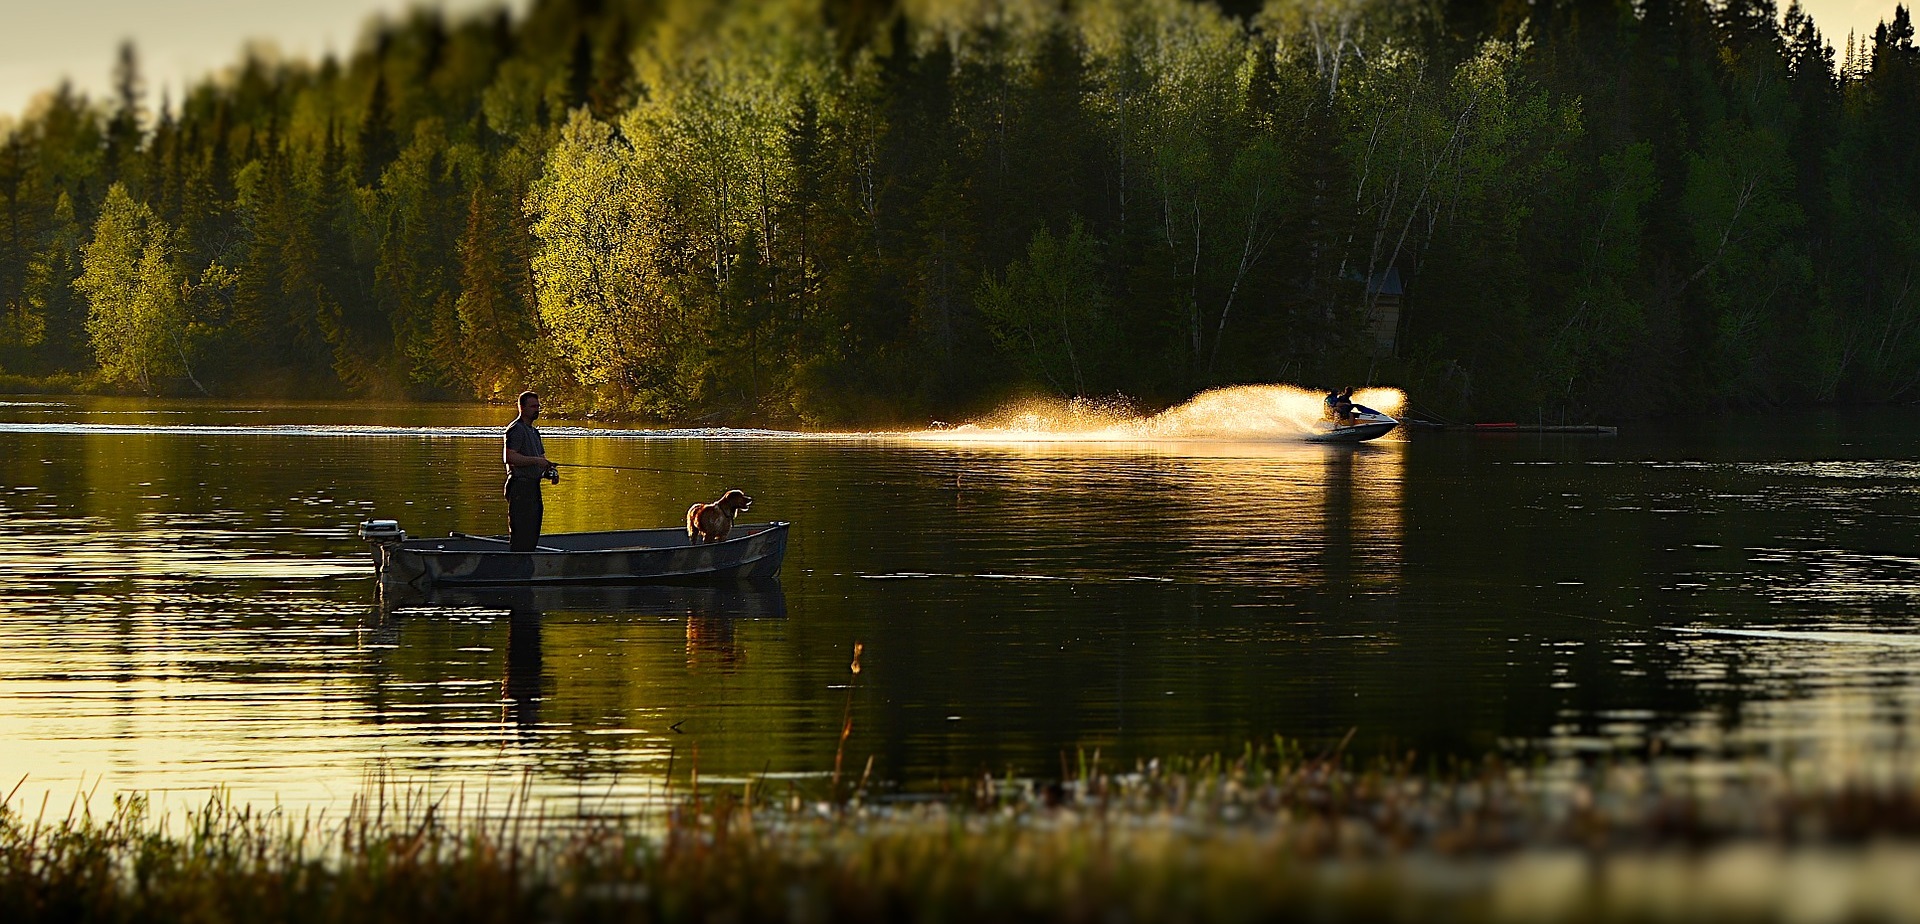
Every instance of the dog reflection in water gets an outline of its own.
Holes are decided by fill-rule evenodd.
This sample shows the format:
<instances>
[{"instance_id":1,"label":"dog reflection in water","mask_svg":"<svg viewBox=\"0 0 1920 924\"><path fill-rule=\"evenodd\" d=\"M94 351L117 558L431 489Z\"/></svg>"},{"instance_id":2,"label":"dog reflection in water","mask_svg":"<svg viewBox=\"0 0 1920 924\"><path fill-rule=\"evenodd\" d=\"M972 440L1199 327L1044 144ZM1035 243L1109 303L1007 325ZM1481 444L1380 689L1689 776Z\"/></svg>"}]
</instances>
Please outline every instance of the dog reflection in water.
<instances>
[{"instance_id":1,"label":"dog reflection in water","mask_svg":"<svg viewBox=\"0 0 1920 924\"><path fill-rule=\"evenodd\" d=\"M686 652L688 668L693 668L705 663L718 666L723 672L732 672L743 660L736 641L735 618L725 615L709 615L689 610L686 623Z\"/></svg>"},{"instance_id":2,"label":"dog reflection in water","mask_svg":"<svg viewBox=\"0 0 1920 924\"><path fill-rule=\"evenodd\" d=\"M735 518L751 506L753 499L737 489L729 490L719 499L712 503L696 503L687 510L686 521L689 544L725 541Z\"/></svg>"}]
</instances>

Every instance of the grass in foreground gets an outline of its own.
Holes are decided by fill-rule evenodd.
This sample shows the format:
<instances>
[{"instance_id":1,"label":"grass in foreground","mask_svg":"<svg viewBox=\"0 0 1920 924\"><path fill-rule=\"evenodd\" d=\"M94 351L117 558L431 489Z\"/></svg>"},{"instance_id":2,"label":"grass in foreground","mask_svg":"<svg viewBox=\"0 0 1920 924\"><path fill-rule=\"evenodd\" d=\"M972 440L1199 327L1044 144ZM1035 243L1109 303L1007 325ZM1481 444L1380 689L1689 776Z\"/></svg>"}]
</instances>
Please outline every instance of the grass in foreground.
<instances>
[{"instance_id":1,"label":"grass in foreground","mask_svg":"<svg viewBox=\"0 0 1920 924\"><path fill-rule=\"evenodd\" d=\"M952 798L928 802L807 799L799 791L707 786L642 817L557 817L515 800L499 811L466 808L455 795L373 782L347 815L332 820L213 801L181 817L160 817L142 797L117 797L110 812L37 819L10 807L0 812L0 921L935 921L1036 920L1097 921L1336 919L1359 920L1920 920L1920 787L1915 781L1817 787L1762 768L1714 784L1669 782L1645 765L1602 767L1572 778L1492 762L1440 775L1389 762L1362 768L1283 747L1238 756L1145 765L1122 775L1084 769L1059 784L979 779Z\"/></svg>"}]
</instances>

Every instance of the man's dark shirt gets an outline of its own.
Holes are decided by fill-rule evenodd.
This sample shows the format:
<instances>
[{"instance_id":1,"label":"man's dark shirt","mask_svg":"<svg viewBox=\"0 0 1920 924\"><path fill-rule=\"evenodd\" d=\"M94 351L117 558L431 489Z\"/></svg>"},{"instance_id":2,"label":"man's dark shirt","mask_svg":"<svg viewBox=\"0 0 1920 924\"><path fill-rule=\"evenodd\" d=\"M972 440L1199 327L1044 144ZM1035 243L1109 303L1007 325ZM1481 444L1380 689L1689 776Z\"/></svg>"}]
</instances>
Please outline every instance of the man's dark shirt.
<instances>
[{"instance_id":1,"label":"man's dark shirt","mask_svg":"<svg viewBox=\"0 0 1920 924\"><path fill-rule=\"evenodd\" d=\"M544 449L542 437L534 426L522 418L516 418L505 431L505 447L526 456L544 456ZM520 466L508 465L509 477L518 478L539 479L546 473L539 465L526 465Z\"/></svg>"}]
</instances>

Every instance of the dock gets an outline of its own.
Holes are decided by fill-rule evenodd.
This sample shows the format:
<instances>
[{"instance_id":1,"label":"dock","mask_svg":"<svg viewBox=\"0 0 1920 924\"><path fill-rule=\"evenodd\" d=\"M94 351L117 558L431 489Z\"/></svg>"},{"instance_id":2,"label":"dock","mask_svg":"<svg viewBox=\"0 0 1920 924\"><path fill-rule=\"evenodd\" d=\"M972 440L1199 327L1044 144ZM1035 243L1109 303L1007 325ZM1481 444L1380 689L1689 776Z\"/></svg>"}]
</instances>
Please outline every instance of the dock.
<instances>
[{"instance_id":1,"label":"dock","mask_svg":"<svg viewBox=\"0 0 1920 924\"><path fill-rule=\"evenodd\" d=\"M1501 433L1521 433L1614 436L1618 435L1618 427L1589 424L1569 425L1520 424L1513 422L1475 423L1461 424L1444 424L1419 420L1403 420L1403 422L1420 428L1450 432Z\"/></svg>"}]
</instances>

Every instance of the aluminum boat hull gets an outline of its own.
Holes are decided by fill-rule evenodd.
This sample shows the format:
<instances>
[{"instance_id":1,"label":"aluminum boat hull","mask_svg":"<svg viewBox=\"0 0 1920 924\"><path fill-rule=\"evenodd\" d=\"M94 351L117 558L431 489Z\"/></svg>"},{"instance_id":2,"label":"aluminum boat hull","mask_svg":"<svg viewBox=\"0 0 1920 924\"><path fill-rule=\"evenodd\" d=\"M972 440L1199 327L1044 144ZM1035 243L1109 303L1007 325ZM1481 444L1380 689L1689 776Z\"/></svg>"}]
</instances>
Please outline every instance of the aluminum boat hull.
<instances>
[{"instance_id":1,"label":"aluminum boat hull","mask_svg":"<svg viewBox=\"0 0 1920 924\"><path fill-rule=\"evenodd\" d=\"M676 528L542 535L538 552L514 552L507 549L506 537L451 536L443 538L408 538L372 542L375 565L382 584L422 587L454 585L534 585L604 583L690 583L770 578L777 575L785 554L789 522L735 525L726 542L689 545L685 530Z\"/></svg>"}]
</instances>

